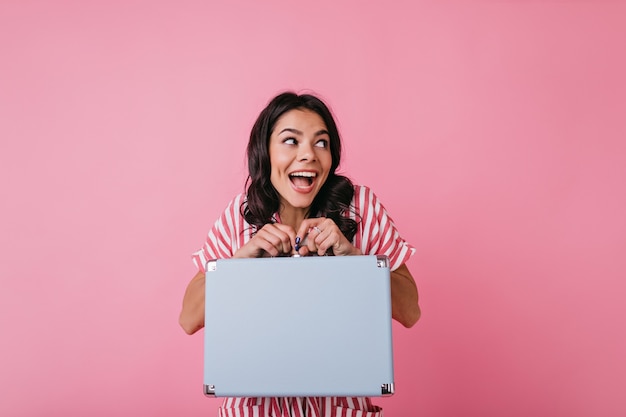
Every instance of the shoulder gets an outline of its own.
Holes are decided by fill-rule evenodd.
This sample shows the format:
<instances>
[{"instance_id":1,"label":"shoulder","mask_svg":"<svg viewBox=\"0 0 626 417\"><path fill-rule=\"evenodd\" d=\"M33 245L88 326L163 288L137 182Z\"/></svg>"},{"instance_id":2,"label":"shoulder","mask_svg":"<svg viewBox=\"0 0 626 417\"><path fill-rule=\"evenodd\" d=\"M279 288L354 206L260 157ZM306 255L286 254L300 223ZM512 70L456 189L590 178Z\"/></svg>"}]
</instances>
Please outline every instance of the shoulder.
<instances>
[{"instance_id":1,"label":"shoulder","mask_svg":"<svg viewBox=\"0 0 626 417\"><path fill-rule=\"evenodd\" d=\"M227 206L228 209L234 208L237 210L241 207L247 204L247 198L245 194L244 193L240 193L233 197L229 202Z\"/></svg>"},{"instance_id":2,"label":"shoulder","mask_svg":"<svg viewBox=\"0 0 626 417\"><path fill-rule=\"evenodd\" d=\"M374 192L370 187L363 185L358 185L358 184L354 186L353 205L358 206L362 206L367 204L371 204L375 205L380 204L378 198Z\"/></svg>"},{"instance_id":3,"label":"shoulder","mask_svg":"<svg viewBox=\"0 0 626 417\"><path fill-rule=\"evenodd\" d=\"M220 222L232 223L237 222L243 217L242 213L244 208L247 203L247 199L245 194L241 193L233 197L227 204L220 217Z\"/></svg>"},{"instance_id":4,"label":"shoulder","mask_svg":"<svg viewBox=\"0 0 626 417\"><path fill-rule=\"evenodd\" d=\"M372 190L367 186L366 185L354 184L354 188L355 196L359 195L372 193Z\"/></svg>"}]
</instances>

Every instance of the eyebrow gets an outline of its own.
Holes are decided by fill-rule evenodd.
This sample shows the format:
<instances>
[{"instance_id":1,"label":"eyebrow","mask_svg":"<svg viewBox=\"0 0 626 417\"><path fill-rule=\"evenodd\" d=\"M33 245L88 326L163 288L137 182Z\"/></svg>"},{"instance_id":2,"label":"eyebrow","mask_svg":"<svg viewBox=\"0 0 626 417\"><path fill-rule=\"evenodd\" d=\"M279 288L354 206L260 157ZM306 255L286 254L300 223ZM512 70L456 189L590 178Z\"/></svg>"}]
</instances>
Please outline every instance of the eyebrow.
<instances>
[{"instance_id":1,"label":"eyebrow","mask_svg":"<svg viewBox=\"0 0 626 417\"><path fill-rule=\"evenodd\" d=\"M303 135L303 132L298 130L294 128L283 128L279 133L279 135L285 132L289 132L298 135ZM314 136L319 136L324 134L329 135L328 131L324 129L317 131Z\"/></svg>"}]
</instances>

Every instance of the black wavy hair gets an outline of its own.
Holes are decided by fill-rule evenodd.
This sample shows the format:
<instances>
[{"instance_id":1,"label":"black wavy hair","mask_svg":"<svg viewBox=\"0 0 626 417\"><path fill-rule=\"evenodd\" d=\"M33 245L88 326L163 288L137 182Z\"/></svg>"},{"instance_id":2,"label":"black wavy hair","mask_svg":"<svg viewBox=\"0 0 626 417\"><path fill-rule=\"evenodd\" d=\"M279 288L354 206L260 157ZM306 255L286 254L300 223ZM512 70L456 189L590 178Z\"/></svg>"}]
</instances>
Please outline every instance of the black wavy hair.
<instances>
[{"instance_id":1,"label":"black wavy hair","mask_svg":"<svg viewBox=\"0 0 626 417\"><path fill-rule=\"evenodd\" d=\"M270 181L271 169L269 153L269 143L271 134L278 119L288 111L296 109L313 111L322 118L328 131L330 140L329 146L332 158L332 162L328 178L313 201L308 216L313 217L323 216L333 220L348 240L352 241L357 229L357 222L345 215L350 209L350 203L354 194L354 187L349 178L335 173L341 159L341 140L336 124L328 107L318 98L309 94L299 95L293 92L284 92L273 98L259 115L252 129L247 149L247 156L249 175L246 182L247 203L242 204L241 211L245 219L256 231L268 223L274 223L273 215L279 210L280 202L279 195Z\"/></svg>"}]
</instances>

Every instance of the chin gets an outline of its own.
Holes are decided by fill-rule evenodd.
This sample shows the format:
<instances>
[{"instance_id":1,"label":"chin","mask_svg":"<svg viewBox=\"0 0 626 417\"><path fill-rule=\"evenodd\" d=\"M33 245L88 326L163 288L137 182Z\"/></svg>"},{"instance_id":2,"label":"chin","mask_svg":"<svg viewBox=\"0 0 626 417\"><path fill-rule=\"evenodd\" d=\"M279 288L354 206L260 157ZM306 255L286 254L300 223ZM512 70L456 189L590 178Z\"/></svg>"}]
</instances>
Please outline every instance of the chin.
<instances>
[{"instance_id":1,"label":"chin","mask_svg":"<svg viewBox=\"0 0 626 417\"><path fill-rule=\"evenodd\" d=\"M303 201L299 200L301 201L287 201L288 204L292 207L298 209L307 209L311 206L313 201Z\"/></svg>"},{"instance_id":2,"label":"chin","mask_svg":"<svg viewBox=\"0 0 626 417\"><path fill-rule=\"evenodd\" d=\"M297 209L307 209L312 205L314 198L314 197L299 198L295 198L291 197L293 198L287 198L282 201L288 206Z\"/></svg>"}]
</instances>

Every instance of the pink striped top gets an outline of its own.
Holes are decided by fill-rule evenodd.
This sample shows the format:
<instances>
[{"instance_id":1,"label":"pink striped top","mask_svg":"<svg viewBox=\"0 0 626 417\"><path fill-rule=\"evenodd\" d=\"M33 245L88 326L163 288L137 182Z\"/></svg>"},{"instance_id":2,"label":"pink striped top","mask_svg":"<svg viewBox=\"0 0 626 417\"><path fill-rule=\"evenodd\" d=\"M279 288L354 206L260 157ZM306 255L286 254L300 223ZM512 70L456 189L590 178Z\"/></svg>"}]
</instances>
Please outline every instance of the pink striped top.
<instances>
[{"instance_id":1,"label":"pink striped top","mask_svg":"<svg viewBox=\"0 0 626 417\"><path fill-rule=\"evenodd\" d=\"M379 254L388 256L390 260L391 270L395 270L409 259L416 250L401 238L392 219L378 198L368 187L357 185L351 205L352 209L348 215L357 221L357 230L352 243L367 255ZM236 251L250 240L253 234L253 229L245 220L241 213L240 206L245 200L245 194L239 194L228 205L209 232L205 243L201 249L192 255L193 261L200 270L204 271L205 265L208 260L230 258Z\"/></svg>"},{"instance_id":2,"label":"pink striped top","mask_svg":"<svg viewBox=\"0 0 626 417\"><path fill-rule=\"evenodd\" d=\"M218 417L382 417L382 409L372 403L369 398L357 397L312 397L306 398L290 397L280 398L226 398L223 404L218 410ZM388 256L390 260L391 270L395 270L409 259L416 250L401 238L391 218L377 197L367 186L355 186L355 192L351 205L349 216L357 222L357 231L352 243L365 254L383 254ZM195 265L204 272L207 260L229 258L252 238L253 230L241 214L241 205L245 200L245 194L240 194L231 201L209 232L205 243L201 249L192 255Z\"/></svg>"}]
</instances>

